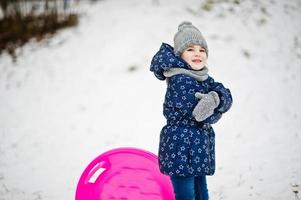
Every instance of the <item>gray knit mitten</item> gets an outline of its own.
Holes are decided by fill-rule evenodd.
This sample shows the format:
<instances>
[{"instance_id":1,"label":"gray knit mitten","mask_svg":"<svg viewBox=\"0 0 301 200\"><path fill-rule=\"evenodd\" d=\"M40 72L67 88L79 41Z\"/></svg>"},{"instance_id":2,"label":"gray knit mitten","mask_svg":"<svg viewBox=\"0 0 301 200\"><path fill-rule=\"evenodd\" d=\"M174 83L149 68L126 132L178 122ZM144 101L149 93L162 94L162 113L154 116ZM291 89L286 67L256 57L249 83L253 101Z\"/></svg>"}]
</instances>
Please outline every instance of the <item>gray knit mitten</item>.
<instances>
[{"instance_id":1,"label":"gray knit mitten","mask_svg":"<svg viewBox=\"0 0 301 200\"><path fill-rule=\"evenodd\" d=\"M214 91L212 91L207 94L203 94L199 92L198 91L195 95L196 98L200 99L198 103L195 107L192 113L192 114L198 122L200 122L204 120L210 116L214 113L214 109L219 105L220 101L218 94Z\"/></svg>"}]
</instances>

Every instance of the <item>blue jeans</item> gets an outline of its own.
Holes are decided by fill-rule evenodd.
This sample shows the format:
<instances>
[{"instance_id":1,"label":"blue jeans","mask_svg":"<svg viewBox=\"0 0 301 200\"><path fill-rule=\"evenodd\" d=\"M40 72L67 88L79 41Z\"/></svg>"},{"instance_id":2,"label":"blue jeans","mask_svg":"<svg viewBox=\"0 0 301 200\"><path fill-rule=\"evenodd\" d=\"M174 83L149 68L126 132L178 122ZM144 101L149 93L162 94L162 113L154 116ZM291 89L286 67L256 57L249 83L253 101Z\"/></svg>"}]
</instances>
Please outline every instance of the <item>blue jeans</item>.
<instances>
[{"instance_id":1,"label":"blue jeans","mask_svg":"<svg viewBox=\"0 0 301 200\"><path fill-rule=\"evenodd\" d=\"M171 177L172 182L176 200L208 200L209 198L208 193L206 180L206 176L197 176L195 177Z\"/></svg>"}]
</instances>

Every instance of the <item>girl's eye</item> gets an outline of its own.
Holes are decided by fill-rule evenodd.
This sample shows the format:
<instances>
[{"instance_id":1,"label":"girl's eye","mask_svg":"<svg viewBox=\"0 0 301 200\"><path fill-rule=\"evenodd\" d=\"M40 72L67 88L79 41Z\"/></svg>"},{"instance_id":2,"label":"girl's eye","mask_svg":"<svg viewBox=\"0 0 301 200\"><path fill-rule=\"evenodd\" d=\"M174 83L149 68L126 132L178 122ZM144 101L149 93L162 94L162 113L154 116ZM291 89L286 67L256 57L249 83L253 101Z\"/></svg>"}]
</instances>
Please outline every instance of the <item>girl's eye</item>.
<instances>
[{"instance_id":1,"label":"girl's eye","mask_svg":"<svg viewBox=\"0 0 301 200\"><path fill-rule=\"evenodd\" d=\"M189 48L191 49L187 49L187 51L193 51L193 49Z\"/></svg>"},{"instance_id":2,"label":"girl's eye","mask_svg":"<svg viewBox=\"0 0 301 200\"><path fill-rule=\"evenodd\" d=\"M201 49L200 52L205 52L205 50L203 49Z\"/></svg>"}]
</instances>

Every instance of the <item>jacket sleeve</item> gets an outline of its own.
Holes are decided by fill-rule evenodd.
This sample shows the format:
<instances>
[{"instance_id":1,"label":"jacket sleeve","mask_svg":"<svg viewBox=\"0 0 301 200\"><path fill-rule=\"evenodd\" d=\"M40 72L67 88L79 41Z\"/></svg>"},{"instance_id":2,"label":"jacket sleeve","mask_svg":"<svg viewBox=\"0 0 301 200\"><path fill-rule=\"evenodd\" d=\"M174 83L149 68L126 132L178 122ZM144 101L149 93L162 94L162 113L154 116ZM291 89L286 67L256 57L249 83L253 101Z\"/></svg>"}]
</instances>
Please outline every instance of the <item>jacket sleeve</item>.
<instances>
[{"instance_id":1,"label":"jacket sleeve","mask_svg":"<svg viewBox=\"0 0 301 200\"><path fill-rule=\"evenodd\" d=\"M218 94L220 99L220 103L217 108L215 108L214 112L211 116L204 120L205 123L208 123L213 124L219 121L219 120L222 116L225 113L231 108L232 104L232 97L231 93L229 89L224 87L222 83L216 82L210 76L209 85L210 91L214 91Z\"/></svg>"},{"instance_id":2,"label":"jacket sleeve","mask_svg":"<svg viewBox=\"0 0 301 200\"><path fill-rule=\"evenodd\" d=\"M189 89L189 85L185 84L187 79L184 75L175 75L170 78L166 79L168 80L168 84L164 105L164 116L169 120L173 120L177 121L182 120L186 118L189 118L190 115L192 115L192 110L195 105L193 104L192 99L195 101L194 93L197 91L193 90L192 92L190 87Z\"/></svg>"}]
</instances>

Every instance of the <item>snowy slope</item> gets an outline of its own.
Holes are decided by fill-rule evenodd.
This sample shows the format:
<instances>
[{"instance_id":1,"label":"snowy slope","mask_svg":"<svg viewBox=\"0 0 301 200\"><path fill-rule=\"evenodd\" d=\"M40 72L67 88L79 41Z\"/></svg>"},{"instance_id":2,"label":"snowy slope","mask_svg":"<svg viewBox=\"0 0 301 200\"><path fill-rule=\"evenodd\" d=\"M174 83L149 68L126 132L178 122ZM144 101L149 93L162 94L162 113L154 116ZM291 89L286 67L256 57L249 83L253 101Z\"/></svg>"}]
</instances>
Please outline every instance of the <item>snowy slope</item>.
<instances>
[{"instance_id":1,"label":"snowy slope","mask_svg":"<svg viewBox=\"0 0 301 200\"><path fill-rule=\"evenodd\" d=\"M240 6L232 3L223 3L213 6L213 10L209 12L203 10L198 0L183 1L179 0L153 1L130 0L124 1L108 0L89 5L83 5L83 14L78 27L62 31L49 41L38 45L33 41L22 49L17 63L12 63L8 55L4 54L0 56L0 200L30 200L34 199L57 200L73 199L78 179L85 166L100 153L116 147L127 146L142 148L157 154L160 131L165 122L162 113L162 105L166 86L165 82L158 81L149 71L149 65L152 57L163 41L172 44L172 39L179 23L184 20L189 20L198 26L207 40L209 47L209 72L215 79L231 89L234 100L233 108L214 127L216 131L217 168L215 176L208 177L208 185L211 199L277 199L281 200L294 199L291 184L301 184L301 109L299 105L301 98L301 20L301 3L297 0L287 1L252 1L242 2Z\"/></svg>"}]
</instances>

